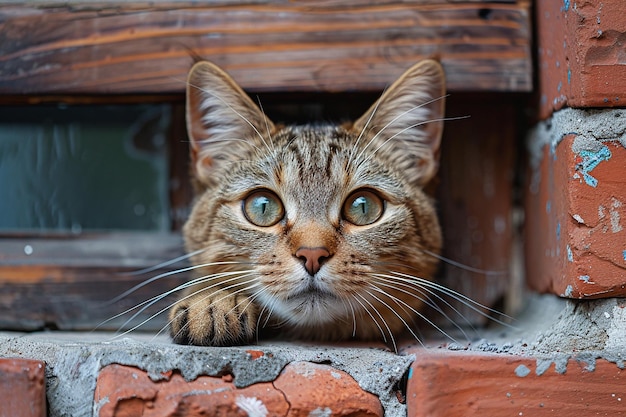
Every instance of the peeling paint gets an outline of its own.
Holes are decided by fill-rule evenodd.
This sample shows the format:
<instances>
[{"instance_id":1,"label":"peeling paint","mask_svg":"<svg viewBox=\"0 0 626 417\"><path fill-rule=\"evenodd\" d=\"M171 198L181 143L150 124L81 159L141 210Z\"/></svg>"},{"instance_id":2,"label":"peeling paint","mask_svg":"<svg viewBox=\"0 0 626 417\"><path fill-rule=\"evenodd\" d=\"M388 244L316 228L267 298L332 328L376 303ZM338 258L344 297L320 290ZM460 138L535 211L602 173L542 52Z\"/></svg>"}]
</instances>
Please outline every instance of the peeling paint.
<instances>
[{"instance_id":1,"label":"peeling paint","mask_svg":"<svg viewBox=\"0 0 626 417\"><path fill-rule=\"evenodd\" d=\"M622 254L623 256L623 258L626 262L626 250L623 250Z\"/></svg>"},{"instance_id":2,"label":"peeling paint","mask_svg":"<svg viewBox=\"0 0 626 417\"><path fill-rule=\"evenodd\" d=\"M331 376L336 379L341 379L342 375L337 372L331 371Z\"/></svg>"},{"instance_id":3,"label":"peeling paint","mask_svg":"<svg viewBox=\"0 0 626 417\"><path fill-rule=\"evenodd\" d=\"M311 411L308 415L308 417L331 417L333 414L331 409L327 407L323 408L319 407L314 410Z\"/></svg>"},{"instance_id":4,"label":"peeling paint","mask_svg":"<svg viewBox=\"0 0 626 417\"><path fill-rule=\"evenodd\" d=\"M531 373L531 370L526 366L522 364L515 369L515 374L519 377L525 377Z\"/></svg>"},{"instance_id":5,"label":"peeling paint","mask_svg":"<svg viewBox=\"0 0 626 417\"><path fill-rule=\"evenodd\" d=\"M610 211L610 217L611 229L612 233L617 233L623 230L623 228L620 223L620 212L616 209L622 208L622 202L615 198L612 198L612 208Z\"/></svg>"},{"instance_id":6,"label":"peeling paint","mask_svg":"<svg viewBox=\"0 0 626 417\"><path fill-rule=\"evenodd\" d=\"M582 150L579 151L580 162L577 163L576 170L582 173L583 178L586 184L593 187L597 187L598 182L597 179L590 175L589 173L599 165L603 161L608 161L612 155L608 147L603 144L598 151Z\"/></svg>"},{"instance_id":7,"label":"peeling paint","mask_svg":"<svg viewBox=\"0 0 626 417\"><path fill-rule=\"evenodd\" d=\"M574 214L573 216L572 214L573 219L577 221L579 224L583 224L585 223L583 218L578 214Z\"/></svg>"},{"instance_id":8,"label":"peeling paint","mask_svg":"<svg viewBox=\"0 0 626 417\"><path fill-rule=\"evenodd\" d=\"M570 246L568 244L566 247L567 254L567 258L569 262L573 262L573 254Z\"/></svg>"},{"instance_id":9,"label":"peeling paint","mask_svg":"<svg viewBox=\"0 0 626 417\"><path fill-rule=\"evenodd\" d=\"M581 281L582 281L587 284L593 284L595 283L590 280L590 276L586 275L581 275L577 278Z\"/></svg>"},{"instance_id":10,"label":"peeling paint","mask_svg":"<svg viewBox=\"0 0 626 417\"><path fill-rule=\"evenodd\" d=\"M573 289L572 285L567 285L567 286L564 293L560 295L563 297L571 297L573 293Z\"/></svg>"}]
</instances>

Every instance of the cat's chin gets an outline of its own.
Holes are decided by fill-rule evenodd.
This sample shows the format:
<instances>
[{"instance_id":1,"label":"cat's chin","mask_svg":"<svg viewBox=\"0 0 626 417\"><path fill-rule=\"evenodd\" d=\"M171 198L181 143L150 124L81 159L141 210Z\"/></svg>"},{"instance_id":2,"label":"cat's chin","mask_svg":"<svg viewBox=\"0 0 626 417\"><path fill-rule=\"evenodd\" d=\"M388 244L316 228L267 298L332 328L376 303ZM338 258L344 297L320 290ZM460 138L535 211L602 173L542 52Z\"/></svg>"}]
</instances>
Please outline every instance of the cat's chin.
<instances>
[{"instance_id":1,"label":"cat's chin","mask_svg":"<svg viewBox=\"0 0 626 417\"><path fill-rule=\"evenodd\" d=\"M319 290L310 290L288 295L286 299L278 301L274 300L273 305L275 314L292 325L298 327L318 327L325 324L337 322L337 320L345 317L347 312L344 304L332 293Z\"/></svg>"}]
</instances>

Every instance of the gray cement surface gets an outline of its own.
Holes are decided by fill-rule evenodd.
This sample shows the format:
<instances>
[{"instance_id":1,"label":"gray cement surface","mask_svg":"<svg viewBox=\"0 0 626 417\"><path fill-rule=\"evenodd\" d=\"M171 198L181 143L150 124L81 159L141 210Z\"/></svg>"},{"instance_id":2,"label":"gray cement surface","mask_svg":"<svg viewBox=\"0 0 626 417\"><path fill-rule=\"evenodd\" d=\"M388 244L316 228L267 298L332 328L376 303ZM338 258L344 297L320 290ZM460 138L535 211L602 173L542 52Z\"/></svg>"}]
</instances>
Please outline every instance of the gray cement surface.
<instances>
[{"instance_id":1,"label":"gray cement surface","mask_svg":"<svg viewBox=\"0 0 626 417\"><path fill-rule=\"evenodd\" d=\"M102 367L113 363L138 367L148 372L154 380L163 379L162 372L178 369L184 378L191 380L200 375L221 375L227 372L234 376L234 384L239 387L261 382L274 380L288 362L303 361L328 364L351 375L363 389L377 395L383 404L387 416L398 417L406 415L406 407L397 400L395 393L396 386L414 359L411 355L396 354L379 348L301 345L293 343L264 343L256 346L215 348L174 345L167 338L135 333L128 337L117 339L111 333L74 333L44 332L28 333L0 333L0 357L21 357L46 361L47 392L50 416L96 416L101 405L92 403L97 374ZM609 360L622 369L626 360L626 299L613 299L586 301L568 301L552 296L529 296L526 311L509 327L500 327L482 332L478 338L472 341L433 343L427 346L432 349L464 350L528 356L537 358L537 373L547 369L554 363L558 372L565 372L568 361L572 358L584 362L591 371L599 358ZM260 350L266 353L259 359L250 361L248 349Z\"/></svg>"},{"instance_id":2,"label":"gray cement surface","mask_svg":"<svg viewBox=\"0 0 626 417\"><path fill-rule=\"evenodd\" d=\"M178 370L185 379L192 380L201 375L215 376L230 373L236 386L243 387L259 382L273 381L288 363L302 361L328 364L351 375L363 389L378 396L388 416L406 416L405 406L398 401L395 395L395 386L402 378L414 358L410 356L398 355L381 349L323 346L310 346L282 343L251 346L215 348L174 345L165 336L154 339L150 336L137 334L118 340L111 340L114 335L98 333L61 333L51 332L30 334L0 333L0 357L22 357L46 361L47 392L50 416L70 416L75 417L96 415L100 404L93 404L94 392L98 373L101 368L112 363L138 367L146 371L153 380L163 379L162 372ZM255 360L249 360L248 349L262 350L266 354Z\"/></svg>"}]
</instances>

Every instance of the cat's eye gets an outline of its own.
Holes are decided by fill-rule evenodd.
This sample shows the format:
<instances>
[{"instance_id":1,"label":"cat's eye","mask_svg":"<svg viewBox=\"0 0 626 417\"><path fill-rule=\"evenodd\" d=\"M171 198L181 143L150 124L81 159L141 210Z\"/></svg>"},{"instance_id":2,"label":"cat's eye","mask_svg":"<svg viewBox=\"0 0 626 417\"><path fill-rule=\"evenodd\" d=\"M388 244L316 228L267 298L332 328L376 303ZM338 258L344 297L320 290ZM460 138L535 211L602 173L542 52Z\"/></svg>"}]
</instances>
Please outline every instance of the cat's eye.
<instances>
[{"instance_id":1,"label":"cat's eye","mask_svg":"<svg viewBox=\"0 0 626 417\"><path fill-rule=\"evenodd\" d=\"M278 197L273 192L266 190L260 190L252 193L244 200L242 206L244 214L247 220L256 226L267 227L271 226L279 222L284 217L284 208L282 203Z\"/></svg>"},{"instance_id":2,"label":"cat's eye","mask_svg":"<svg viewBox=\"0 0 626 417\"><path fill-rule=\"evenodd\" d=\"M384 202L378 195L371 191L367 190L360 190L351 194L345 201L342 212L344 219L353 224L360 226L372 224L381 218L384 210Z\"/></svg>"}]
</instances>

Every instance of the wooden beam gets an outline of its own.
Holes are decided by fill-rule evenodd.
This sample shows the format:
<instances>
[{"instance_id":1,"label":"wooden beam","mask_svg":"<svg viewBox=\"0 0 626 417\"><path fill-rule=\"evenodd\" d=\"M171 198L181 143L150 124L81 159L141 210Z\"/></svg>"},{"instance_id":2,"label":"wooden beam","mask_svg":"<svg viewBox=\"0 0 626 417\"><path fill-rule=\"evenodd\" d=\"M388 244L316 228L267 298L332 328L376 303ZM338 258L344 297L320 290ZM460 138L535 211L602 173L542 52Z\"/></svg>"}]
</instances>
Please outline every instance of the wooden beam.
<instances>
[{"instance_id":1,"label":"wooden beam","mask_svg":"<svg viewBox=\"0 0 626 417\"><path fill-rule=\"evenodd\" d=\"M0 5L0 95L129 94L166 94L183 92L187 72L195 56L211 60L226 69L244 88L253 91L370 91L382 89L416 61L428 57L438 57L446 69L449 89L453 91L531 91L530 0L486 2L442 0L416 1L303 1L241 2L234 0L207 2L154 2L42 1Z\"/></svg>"},{"instance_id":2,"label":"wooden beam","mask_svg":"<svg viewBox=\"0 0 626 417\"><path fill-rule=\"evenodd\" d=\"M189 279L189 275L184 273L171 275L148 282L148 280L175 269L187 266L185 262L174 265L158 265L184 254L180 235L147 233L113 233L75 237L2 237L0 241L0 329L37 330L44 328L71 330L92 330L102 323L101 329L117 330L120 326L131 327L168 306L175 297L167 297L157 302L129 323L124 324L138 309L116 318L118 314L167 292ZM164 327L166 314L161 314L143 325L141 330L158 330ZM117 301L116 298L143 281L148 283ZM155 268L148 271L140 272L146 268Z\"/></svg>"}]
</instances>

